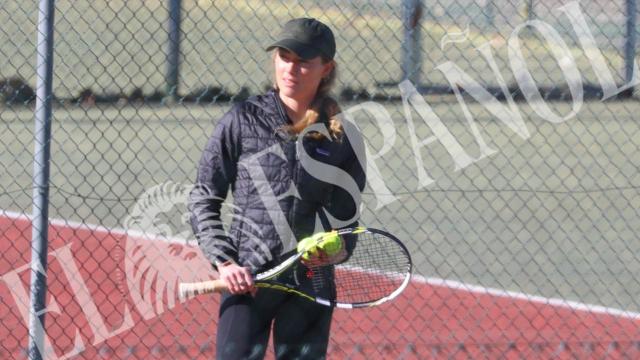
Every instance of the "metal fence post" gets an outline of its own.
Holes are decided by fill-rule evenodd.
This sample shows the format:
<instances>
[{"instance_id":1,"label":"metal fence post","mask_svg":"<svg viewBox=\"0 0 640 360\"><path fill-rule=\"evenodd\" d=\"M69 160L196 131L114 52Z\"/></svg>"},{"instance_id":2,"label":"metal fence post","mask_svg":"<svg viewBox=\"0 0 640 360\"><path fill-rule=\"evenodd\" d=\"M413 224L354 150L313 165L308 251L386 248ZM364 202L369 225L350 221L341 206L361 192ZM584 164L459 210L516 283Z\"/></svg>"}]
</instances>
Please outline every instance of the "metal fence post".
<instances>
[{"instance_id":1,"label":"metal fence post","mask_svg":"<svg viewBox=\"0 0 640 360\"><path fill-rule=\"evenodd\" d=\"M55 0L40 0L39 9L37 53L37 80L35 118L35 133L33 183L33 191L31 265L29 339L29 358L39 360L46 356L44 346L44 330L47 284L46 280L48 239L47 234L48 227L49 175L52 103L52 95L54 22Z\"/></svg>"},{"instance_id":2,"label":"metal fence post","mask_svg":"<svg viewBox=\"0 0 640 360\"><path fill-rule=\"evenodd\" d=\"M535 16L534 9L534 5L533 0L527 0L526 7L526 21L530 21L534 20Z\"/></svg>"},{"instance_id":3,"label":"metal fence post","mask_svg":"<svg viewBox=\"0 0 640 360\"><path fill-rule=\"evenodd\" d=\"M404 0L402 3L403 34L402 51L402 80L409 80L418 86L420 81L419 77L421 70L421 64L420 21L422 14L422 7L421 0Z\"/></svg>"},{"instance_id":4,"label":"metal fence post","mask_svg":"<svg viewBox=\"0 0 640 360\"><path fill-rule=\"evenodd\" d=\"M625 79L628 84L632 82L634 77L635 49L636 37L636 29L637 7L636 0L626 0L626 13L627 13L625 46L624 50L625 62Z\"/></svg>"},{"instance_id":5,"label":"metal fence post","mask_svg":"<svg viewBox=\"0 0 640 360\"><path fill-rule=\"evenodd\" d=\"M494 0L486 0L483 10L483 13L485 17L485 26L493 28L495 24L495 7Z\"/></svg>"},{"instance_id":6,"label":"metal fence post","mask_svg":"<svg viewBox=\"0 0 640 360\"><path fill-rule=\"evenodd\" d=\"M167 94L170 99L177 100L178 96L178 91L180 51L180 33L181 11L181 0L169 0L169 19L168 38L169 42L168 47L167 61L168 65L167 78Z\"/></svg>"}]
</instances>

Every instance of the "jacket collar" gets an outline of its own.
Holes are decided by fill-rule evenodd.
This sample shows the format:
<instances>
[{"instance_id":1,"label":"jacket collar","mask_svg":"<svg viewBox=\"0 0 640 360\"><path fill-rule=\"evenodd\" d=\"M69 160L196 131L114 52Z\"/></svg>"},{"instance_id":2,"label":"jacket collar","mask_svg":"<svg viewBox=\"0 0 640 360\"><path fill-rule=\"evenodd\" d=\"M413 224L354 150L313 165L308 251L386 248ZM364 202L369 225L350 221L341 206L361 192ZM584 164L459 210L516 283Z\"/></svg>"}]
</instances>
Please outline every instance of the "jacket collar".
<instances>
[{"instance_id":1,"label":"jacket collar","mask_svg":"<svg viewBox=\"0 0 640 360\"><path fill-rule=\"evenodd\" d=\"M267 94L271 97L276 109L277 113L280 117L282 121L282 124L288 124L288 125L292 124L291 120L287 114L283 103L279 96L277 91L275 89L271 89Z\"/></svg>"}]
</instances>

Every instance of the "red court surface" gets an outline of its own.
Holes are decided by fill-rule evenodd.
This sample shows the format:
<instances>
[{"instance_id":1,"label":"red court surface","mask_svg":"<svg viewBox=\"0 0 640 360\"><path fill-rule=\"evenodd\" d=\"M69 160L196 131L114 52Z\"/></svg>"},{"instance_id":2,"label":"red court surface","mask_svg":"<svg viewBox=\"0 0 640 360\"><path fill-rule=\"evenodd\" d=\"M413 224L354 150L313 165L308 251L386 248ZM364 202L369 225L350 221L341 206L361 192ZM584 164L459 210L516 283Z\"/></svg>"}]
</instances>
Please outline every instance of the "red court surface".
<instances>
[{"instance_id":1,"label":"red court surface","mask_svg":"<svg viewBox=\"0 0 640 360\"><path fill-rule=\"evenodd\" d=\"M217 312L217 295L203 295L181 303L173 296L178 279L191 281L214 276L197 247L150 240L140 234L128 235L122 231L56 221L50 221L49 234L48 310L45 322L47 341L51 346L48 358L161 359L211 359L214 355ZM336 310L329 351L329 359L413 359L436 358L460 359L599 358L640 358L640 315L612 309L471 286L449 281L414 277L410 285L397 300L372 309ZM0 297L0 358L26 359L28 311L28 296L31 225L26 217L6 212L0 218Z\"/></svg>"}]
</instances>

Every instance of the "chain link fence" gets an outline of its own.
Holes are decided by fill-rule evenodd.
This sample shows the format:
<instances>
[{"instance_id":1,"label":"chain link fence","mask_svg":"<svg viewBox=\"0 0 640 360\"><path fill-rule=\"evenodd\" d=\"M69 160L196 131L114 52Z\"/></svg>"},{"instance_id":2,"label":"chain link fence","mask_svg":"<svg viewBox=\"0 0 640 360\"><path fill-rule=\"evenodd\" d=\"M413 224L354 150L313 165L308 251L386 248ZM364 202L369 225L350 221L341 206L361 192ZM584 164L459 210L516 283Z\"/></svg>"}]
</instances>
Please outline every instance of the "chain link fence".
<instances>
[{"instance_id":1,"label":"chain link fence","mask_svg":"<svg viewBox=\"0 0 640 360\"><path fill-rule=\"evenodd\" d=\"M415 265L414 280L398 300L378 308L335 312L329 349L329 358L635 358L640 356L640 241L640 156L640 106L630 84L635 57L635 0L563 2L542 0L394 1L142 1L59 1L55 4L53 102L49 206L46 343L51 358L213 358L218 302L214 295L180 302L165 290L179 279L194 280L216 275L199 251L187 222L186 193L195 178L197 161L217 121L235 103L270 87L273 60L264 50L288 18L313 16L330 25L337 36L339 79L334 91L344 110L351 112L365 137L373 166L363 198L362 223L397 234L410 248ZM35 2L4 1L0 5L0 169L0 247L0 358L26 358L29 326L29 278L34 160L34 128L38 11ZM383 110L373 113L362 108L377 103Z\"/></svg>"}]
</instances>

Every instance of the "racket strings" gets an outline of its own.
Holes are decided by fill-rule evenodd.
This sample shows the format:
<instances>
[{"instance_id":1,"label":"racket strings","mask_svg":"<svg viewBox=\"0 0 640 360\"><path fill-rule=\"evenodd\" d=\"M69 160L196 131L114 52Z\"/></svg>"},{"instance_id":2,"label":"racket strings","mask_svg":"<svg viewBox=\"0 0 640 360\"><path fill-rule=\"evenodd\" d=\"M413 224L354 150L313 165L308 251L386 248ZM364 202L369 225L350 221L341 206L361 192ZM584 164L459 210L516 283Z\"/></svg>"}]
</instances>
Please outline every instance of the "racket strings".
<instances>
[{"instance_id":1,"label":"racket strings","mask_svg":"<svg viewBox=\"0 0 640 360\"><path fill-rule=\"evenodd\" d=\"M374 301L388 296L401 286L410 269L410 259L405 249L393 239L378 233L364 232L356 236L348 235L346 241L354 241L355 246L351 255L348 260L336 266L334 282L336 291L336 301L346 303L354 303Z\"/></svg>"}]
</instances>

